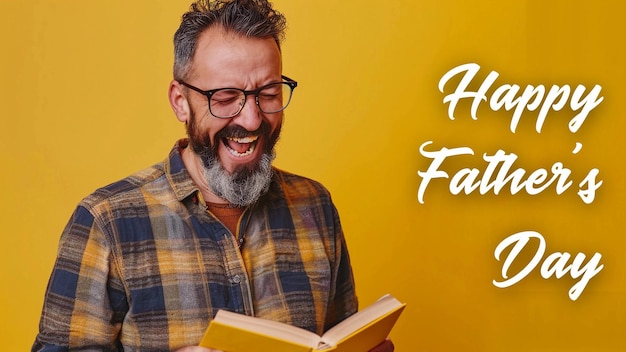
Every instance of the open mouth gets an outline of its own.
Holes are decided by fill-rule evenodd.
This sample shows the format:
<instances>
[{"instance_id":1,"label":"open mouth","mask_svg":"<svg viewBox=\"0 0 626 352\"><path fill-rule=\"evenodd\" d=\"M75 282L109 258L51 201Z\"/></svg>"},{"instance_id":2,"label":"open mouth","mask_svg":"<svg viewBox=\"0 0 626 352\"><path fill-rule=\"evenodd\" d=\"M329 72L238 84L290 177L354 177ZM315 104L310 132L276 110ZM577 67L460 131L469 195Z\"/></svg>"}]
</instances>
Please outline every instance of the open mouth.
<instances>
[{"instance_id":1,"label":"open mouth","mask_svg":"<svg viewBox=\"0 0 626 352\"><path fill-rule=\"evenodd\" d=\"M259 136L257 134L256 136L236 137L226 137L222 139L222 141L229 153L237 157L244 157L249 155L253 153L258 143Z\"/></svg>"}]
</instances>

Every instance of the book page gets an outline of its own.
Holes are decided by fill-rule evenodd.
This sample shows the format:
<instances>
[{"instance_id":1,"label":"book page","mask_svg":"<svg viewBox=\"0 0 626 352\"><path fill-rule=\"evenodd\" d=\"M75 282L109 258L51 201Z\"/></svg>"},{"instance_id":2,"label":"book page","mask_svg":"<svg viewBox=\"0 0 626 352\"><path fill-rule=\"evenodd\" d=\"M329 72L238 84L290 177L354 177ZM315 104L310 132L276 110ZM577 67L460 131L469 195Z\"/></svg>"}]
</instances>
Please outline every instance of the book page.
<instances>
[{"instance_id":1,"label":"book page","mask_svg":"<svg viewBox=\"0 0 626 352\"><path fill-rule=\"evenodd\" d=\"M327 331L323 336L318 349L324 349L323 346L333 346L346 337L359 330L381 317L386 315L397 308L402 307L404 304L399 301L391 295L385 295L371 305L354 314Z\"/></svg>"}]
</instances>

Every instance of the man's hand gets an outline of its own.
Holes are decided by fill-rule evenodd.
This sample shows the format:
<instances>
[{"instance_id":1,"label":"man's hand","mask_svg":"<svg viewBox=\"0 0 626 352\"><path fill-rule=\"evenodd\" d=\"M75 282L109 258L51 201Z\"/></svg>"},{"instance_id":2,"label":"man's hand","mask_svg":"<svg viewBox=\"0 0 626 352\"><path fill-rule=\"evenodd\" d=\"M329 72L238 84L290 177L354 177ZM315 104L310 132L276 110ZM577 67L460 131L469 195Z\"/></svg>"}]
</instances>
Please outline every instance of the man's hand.
<instances>
[{"instance_id":1,"label":"man's hand","mask_svg":"<svg viewBox=\"0 0 626 352\"><path fill-rule=\"evenodd\" d=\"M384 342L378 345L369 351L370 352L393 352L394 350L394 346L390 339L386 339Z\"/></svg>"},{"instance_id":2,"label":"man's hand","mask_svg":"<svg viewBox=\"0 0 626 352\"><path fill-rule=\"evenodd\" d=\"M176 352L221 352L223 351L213 349L203 348L205 347L193 346L188 346L177 350Z\"/></svg>"}]
</instances>

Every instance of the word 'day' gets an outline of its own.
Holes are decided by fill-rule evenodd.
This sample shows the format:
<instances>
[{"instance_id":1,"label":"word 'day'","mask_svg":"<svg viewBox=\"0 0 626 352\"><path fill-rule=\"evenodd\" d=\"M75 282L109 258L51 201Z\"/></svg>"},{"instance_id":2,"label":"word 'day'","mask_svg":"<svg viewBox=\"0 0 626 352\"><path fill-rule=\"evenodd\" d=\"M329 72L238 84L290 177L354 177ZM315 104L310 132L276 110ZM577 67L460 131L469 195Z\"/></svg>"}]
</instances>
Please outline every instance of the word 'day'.
<instances>
[{"instance_id":1,"label":"word 'day'","mask_svg":"<svg viewBox=\"0 0 626 352\"><path fill-rule=\"evenodd\" d=\"M496 259L500 261L500 256L505 248L513 245L502 267L502 277L506 280L502 281L492 280L495 287L504 288L514 285L527 276L540 262L545 252L546 244L544 237L539 233L532 231L524 231L512 235L503 240L496 248L494 254ZM588 262L584 264L586 257L584 253L578 253L570 264L569 262L571 255L566 252L556 252L547 256L543 262L540 269L541 276L545 279L547 279L554 275L558 280L569 272L572 279L581 279L569 289L569 298L574 301L579 297L591 279L603 269L604 265L598 265L602 255L596 252ZM513 276L509 278L508 273L510 266L532 237L539 240L539 247L531 260L523 269Z\"/></svg>"}]
</instances>

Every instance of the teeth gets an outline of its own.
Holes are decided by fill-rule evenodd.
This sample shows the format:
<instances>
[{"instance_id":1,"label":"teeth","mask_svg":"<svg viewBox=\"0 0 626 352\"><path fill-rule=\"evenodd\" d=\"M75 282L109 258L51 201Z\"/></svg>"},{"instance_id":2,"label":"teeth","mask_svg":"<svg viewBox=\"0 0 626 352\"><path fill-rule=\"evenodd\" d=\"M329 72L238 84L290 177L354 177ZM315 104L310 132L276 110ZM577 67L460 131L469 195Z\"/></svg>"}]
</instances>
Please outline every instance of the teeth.
<instances>
[{"instance_id":1,"label":"teeth","mask_svg":"<svg viewBox=\"0 0 626 352\"><path fill-rule=\"evenodd\" d=\"M233 155L237 157L244 157L249 155L254 152L259 136L249 136L245 137L227 137L226 139L233 142L241 144L248 144L249 146L247 150L243 153L238 151L231 148L226 143L225 145L228 151Z\"/></svg>"},{"instance_id":2,"label":"teeth","mask_svg":"<svg viewBox=\"0 0 626 352\"><path fill-rule=\"evenodd\" d=\"M246 137L239 138L235 137L227 137L227 139L238 143L251 143L255 141L260 137L258 136L250 136Z\"/></svg>"},{"instance_id":3,"label":"teeth","mask_svg":"<svg viewBox=\"0 0 626 352\"><path fill-rule=\"evenodd\" d=\"M256 143L252 144L251 144L249 148L246 152L242 153L240 153L227 146L226 147L227 150L233 155L238 157L242 157L250 155L255 150L256 144Z\"/></svg>"}]
</instances>

